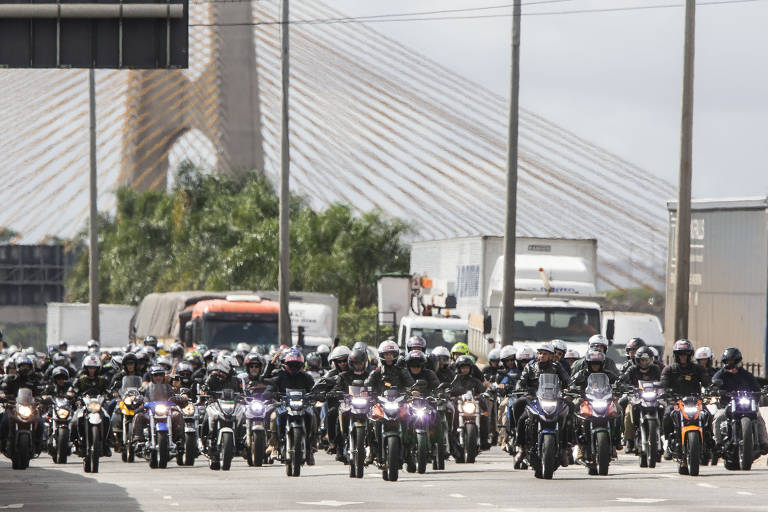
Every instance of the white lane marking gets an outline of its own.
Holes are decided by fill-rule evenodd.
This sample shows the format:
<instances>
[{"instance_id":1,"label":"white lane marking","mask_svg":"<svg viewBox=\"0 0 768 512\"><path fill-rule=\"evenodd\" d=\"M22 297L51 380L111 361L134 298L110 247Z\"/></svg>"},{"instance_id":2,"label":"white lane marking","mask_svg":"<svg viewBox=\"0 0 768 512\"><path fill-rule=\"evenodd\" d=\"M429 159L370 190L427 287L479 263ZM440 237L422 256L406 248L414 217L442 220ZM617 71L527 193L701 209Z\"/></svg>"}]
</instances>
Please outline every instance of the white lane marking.
<instances>
[{"instance_id":1,"label":"white lane marking","mask_svg":"<svg viewBox=\"0 0 768 512\"><path fill-rule=\"evenodd\" d=\"M461 494L455 493L453 494L449 494L449 497L456 498L463 498L467 497Z\"/></svg>"},{"instance_id":2,"label":"white lane marking","mask_svg":"<svg viewBox=\"0 0 768 512\"><path fill-rule=\"evenodd\" d=\"M339 507L351 505L357 505L365 503L363 502L345 502L330 500L323 500L316 502L297 502L297 504L308 505L312 505L334 507Z\"/></svg>"},{"instance_id":3,"label":"white lane marking","mask_svg":"<svg viewBox=\"0 0 768 512\"><path fill-rule=\"evenodd\" d=\"M24 507L24 504L8 504L10 505L0 506L0 509L20 509Z\"/></svg>"},{"instance_id":4,"label":"white lane marking","mask_svg":"<svg viewBox=\"0 0 768 512\"><path fill-rule=\"evenodd\" d=\"M634 503L657 503L665 501L669 501L666 499L644 498L617 498L614 500L619 502Z\"/></svg>"},{"instance_id":5,"label":"white lane marking","mask_svg":"<svg viewBox=\"0 0 768 512\"><path fill-rule=\"evenodd\" d=\"M179 506L179 503L177 502L173 502L169 505L172 506Z\"/></svg>"},{"instance_id":6,"label":"white lane marking","mask_svg":"<svg viewBox=\"0 0 768 512\"><path fill-rule=\"evenodd\" d=\"M661 473L662 474L658 474L658 476L668 478L670 478L677 479L681 477L678 475L667 474Z\"/></svg>"},{"instance_id":7,"label":"white lane marking","mask_svg":"<svg viewBox=\"0 0 768 512\"><path fill-rule=\"evenodd\" d=\"M718 488L718 487L711 484L705 483L698 483L697 485L701 487L708 488Z\"/></svg>"},{"instance_id":8,"label":"white lane marking","mask_svg":"<svg viewBox=\"0 0 768 512\"><path fill-rule=\"evenodd\" d=\"M752 496L755 494L747 491L740 491L736 494L747 496Z\"/></svg>"},{"instance_id":9,"label":"white lane marking","mask_svg":"<svg viewBox=\"0 0 768 512\"><path fill-rule=\"evenodd\" d=\"M167 500L171 500L172 498L173 497L169 495L165 495L164 497L163 495L163 499Z\"/></svg>"},{"instance_id":10,"label":"white lane marking","mask_svg":"<svg viewBox=\"0 0 768 512\"><path fill-rule=\"evenodd\" d=\"M423 486L424 488L428 488L435 487L435 485L431 484L424 484Z\"/></svg>"},{"instance_id":11,"label":"white lane marking","mask_svg":"<svg viewBox=\"0 0 768 512\"><path fill-rule=\"evenodd\" d=\"M477 503L478 506L491 507L495 506L491 503Z\"/></svg>"}]
</instances>

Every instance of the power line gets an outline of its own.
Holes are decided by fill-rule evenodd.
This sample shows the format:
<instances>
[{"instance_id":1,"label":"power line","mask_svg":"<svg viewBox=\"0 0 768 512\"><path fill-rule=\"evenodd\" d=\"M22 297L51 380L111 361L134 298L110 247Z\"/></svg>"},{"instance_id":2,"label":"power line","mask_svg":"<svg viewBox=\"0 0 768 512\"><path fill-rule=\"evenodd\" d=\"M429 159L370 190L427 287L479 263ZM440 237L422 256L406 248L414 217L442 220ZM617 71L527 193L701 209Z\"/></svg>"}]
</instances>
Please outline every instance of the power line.
<instances>
[{"instance_id":1,"label":"power line","mask_svg":"<svg viewBox=\"0 0 768 512\"><path fill-rule=\"evenodd\" d=\"M411 16L416 15L420 13L405 13L384 15L321 19L291 20L286 24L294 25L317 24L372 23L451 20L465 20L499 18L508 18L514 16L510 13L503 14L468 15L462 16L440 16L408 18L403 16ZM621 12L666 9L683 7L683 4L657 4L653 5L619 7L612 8L578 9L574 10L522 13L521 16L546 16ZM263 21L257 22L218 23L202 24L189 24L190 27L243 26L282 25L282 21ZM724 5L763 2L767 0L715 0L707 2L700 2L698 6ZM547 0L540 2L534 2L523 5L569 1L574 0ZM494 7L470 8L466 10L474 10L498 8L503 6ZM220 3L233 2L236 0L224 0ZM440 11L448 13L452 11Z\"/></svg>"}]
</instances>

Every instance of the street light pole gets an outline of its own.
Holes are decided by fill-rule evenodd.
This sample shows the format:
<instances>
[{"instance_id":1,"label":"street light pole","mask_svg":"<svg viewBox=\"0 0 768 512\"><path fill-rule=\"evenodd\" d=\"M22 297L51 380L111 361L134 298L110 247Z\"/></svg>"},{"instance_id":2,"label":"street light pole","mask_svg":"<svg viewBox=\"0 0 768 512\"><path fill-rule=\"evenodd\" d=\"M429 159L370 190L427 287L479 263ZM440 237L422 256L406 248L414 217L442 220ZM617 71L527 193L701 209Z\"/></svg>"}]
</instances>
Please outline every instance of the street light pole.
<instances>
[{"instance_id":1,"label":"street light pole","mask_svg":"<svg viewBox=\"0 0 768 512\"><path fill-rule=\"evenodd\" d=\"M91 333L91 339L100 340L99 309L99 289L98 266L99 259L98 240L97 179L96 142L96 111L95 88L95 69L89 68L89 98L90 120L90 163L89 186L89 208L90 212L89 225L89 293Z\"/></svg>"},{"instance_id":2,"label":"street light pole","mask_svg":"<svg viewBox=\"0 0 768 512\"><path fill-rule=\"evenodd\" d=\"M676 339L688 338L690 255L691 195L692 169L692 148L695 34L695 0L686 0L685 23L684 72L682 112L680 164L676 234L676 267L675 306L674 335Z\"/></svg>"},{"instance_id":3,"label":"street light pole","mask_svg":"<svg viewBox=\"0 0 768 512\"><path fill-rule=\"evenodd\" d=\"M280 344L291 346L291 341L289 305L290 263L290 235L289 218L290 208L289 186L290 156L289 133L289 7L289 0L282 0L282 12L281 33L282 39L281 50L282 80L281 155L279 229L279 298L280 305L279 316L279 336Z\"/></svg>"},{"instance_id":4,"label":"street light pole","mask_svg":"<svg viewBox=\"0 0 768 512\"><path fill-rule=\"evenodd\" d=\"M503 344L512 344L512 336L514 324L515 272L516 236L516 209L518 150L519 98L519 80L521 16L521 0L515 0L513 9L512 26L511 65L511 86L508 137L508 148L507 171L505 233L504 244L503 307L501 336Z\"/></svg>"}]
</instances>

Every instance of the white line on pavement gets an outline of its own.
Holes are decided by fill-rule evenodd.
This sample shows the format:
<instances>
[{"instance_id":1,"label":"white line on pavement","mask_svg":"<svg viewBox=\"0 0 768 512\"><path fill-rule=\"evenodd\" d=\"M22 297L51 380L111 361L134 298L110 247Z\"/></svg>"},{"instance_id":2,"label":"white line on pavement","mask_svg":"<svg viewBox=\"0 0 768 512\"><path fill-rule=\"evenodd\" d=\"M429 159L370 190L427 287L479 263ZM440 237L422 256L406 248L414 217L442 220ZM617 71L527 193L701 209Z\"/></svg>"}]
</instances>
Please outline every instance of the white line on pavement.
<instances>
[{"instance_id":1,"label":"white line on pavement","mask_svg":"<svg viewBox=\"0 0 768 512\"><path fill-rule=\"evenodd\" d=\"M718 488L718 487L711 484L705 483L698 483L697 485L701 487L710 488Z\"/></svg>"},{"instance_id":2,"label":"white line on pavement","mask_svg":"<svg viewBox=\"0 0 768 512\"><path fill-rule=\"evenodd\" d=\"M752 496L755 494L747 491L740 491L736 494L748 496Z\"/></svg>"},{"instance_id":3,"label":"white line on pavement","mask_svg":"<svg viewBox=\"0 0 768 512\"><path fill-rule=\"evenodd\" d=\"M467 497L461 494L455 493L454 494L450 494L449 497L456 498L463 498Z\"/></svg>"},{"instance_id":4,"label":"white line on pavement","mask_svg":"<svg viewBox=\"0 0 768 512\"><path fill-rule=\"evenodd\" d=\"M657 503L667 501L667 499L643 498L616 498L615 501L629 503Z\"/></svg>"}]
</instances>

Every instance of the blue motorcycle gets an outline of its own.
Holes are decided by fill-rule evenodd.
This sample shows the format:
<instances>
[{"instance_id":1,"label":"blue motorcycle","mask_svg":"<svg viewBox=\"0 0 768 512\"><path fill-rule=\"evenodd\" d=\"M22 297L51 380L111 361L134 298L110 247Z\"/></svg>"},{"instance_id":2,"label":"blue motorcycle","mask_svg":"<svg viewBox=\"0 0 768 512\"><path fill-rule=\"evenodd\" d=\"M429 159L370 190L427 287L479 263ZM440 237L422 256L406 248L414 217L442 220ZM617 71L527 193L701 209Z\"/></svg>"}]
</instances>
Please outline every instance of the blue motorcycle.
<instances>
[{"instance_id":1,"label":"blue motorcycle","mask_svg":"<svg viewBox=\"0 0 768 512\"><path fill-rule=\"evenodd\" d=\"M169 459L176 456L176 446L172 431L172 413L179 408L172 402L165 386L161 385L150 384L147 394L149 399L144 405L144 411L149 420L148 431L145 436L146 441L137 446L137 453L148 460L151 468L166 469Z\"/></svg>"},{"instance_id":2,"label":"blue motorcycle","mask_svg":"<svg viewBox=\"0 0 768 512\"><path fill-rule=\"evenodd\" d=\"M540 374L536 396L527 406L527 411L529 416L526 428L526 447L528 464L535 470L536 478L551 479L560 462L560 447L565 435L564 428L565 414L569 406L563 400L560 381L558 376L554 374Z\"/></svg>"}]
</instances>

